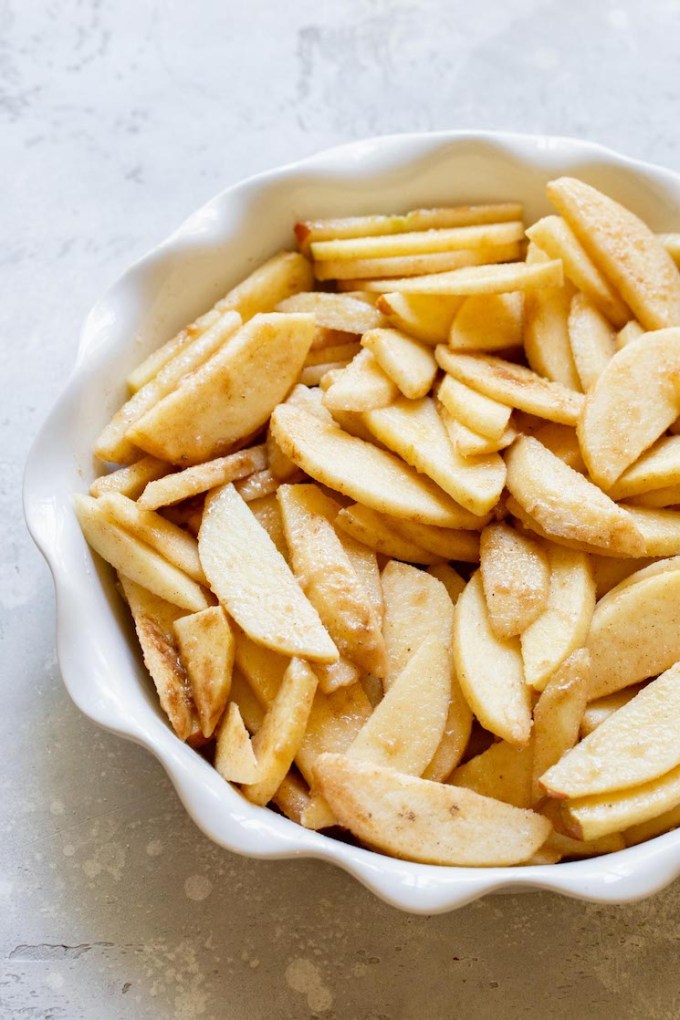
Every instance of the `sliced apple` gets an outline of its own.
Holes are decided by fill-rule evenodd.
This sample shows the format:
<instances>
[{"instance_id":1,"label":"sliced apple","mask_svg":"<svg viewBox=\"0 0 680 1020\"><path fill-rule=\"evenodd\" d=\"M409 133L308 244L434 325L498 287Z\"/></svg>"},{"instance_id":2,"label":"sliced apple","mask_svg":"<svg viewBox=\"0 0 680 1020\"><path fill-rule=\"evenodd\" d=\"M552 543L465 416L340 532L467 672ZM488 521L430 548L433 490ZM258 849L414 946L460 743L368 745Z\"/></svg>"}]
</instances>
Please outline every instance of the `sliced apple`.
<instances>
[{"instance_id":1,"label":"sliced apple","mask_svg":"<svg viewBox=\"0 0 680 1020\"><path fill-rule=\"evenodd\" d=\"M562 177L550 182L547 188L548 196L570 226L587 252L614 286L645 328L651 330L680 325L680 277L671 257L651 230L633 213L585 182L569 177Z\"/></svg>"},{"instance_id":2,"label":"sliced apple","mask_svg":"<svg viewBox=\"0 0 680 1020\"><path fill-rule=\"evenodd\" d=\"M365 671L380 677L384 675L386 667L386 653L379 620L374 611L369 598L328 518L336 516L340 507L313 484L280 486L278 497L287 543L294 572L302 588L343 656Z\"/></svg>"},{"instance_id":3,"label":"sliced apple","mask_svg":"<svg viewBox=\"0 0 680 1020\"><path fill-rule=\"evenodd\" d=\"M200 732L198 718L192 698L189 681L178 651L173 626L176 620L183 614L183 610L154 594L120 572L119 579L133 618L145 665L151 676L157 691L160 703L174 730L182 741Z\"/></svg>"},{"instance_id":4,"label":"sliced apple","mask_svg":"<svg viewBox=\"0 0 680 1020\"><path fill-rule=\"evenodd\" d=\"M388 405L397 397L399 391L396 384L386 373L380 365L372 352L363 348L346 368L342 369L324 394L324 404L331 411L362 411Z\"/></svg>"},{"instance_id":5,"label":"sliced apple","mask_svg":"<svg viewBox=\"0 0 680 1020\"><path fill-rule=\"evenodd\" d=\"M630 515L579 473L568 466L534 438L522 435L506 454L508 490L521 506L548 534L609 548L613 554L636 556L644 554L643 538Z\"/></svg>"},{"instance_id":6,"label":"sliced apple","mask_svg":"<svg viewBox=\"0 0 680 1020\"><path fill-rule=\"evenodd\" d=\"M466 585L466 581L461 576L450 564L437 564L427 568L427 573L443 583L454 606Z\"/></svg>"},{"instance_id":7,"label":"sliced apple","mask_svg":"<svg viewBox=\"0 0 680 1020\"><path fill-rule=\"evenodd\" d=\"M471 709L484 727L515 746L525 746L529 739L532 725L529 689L524 680L521 651L518 639L502 639L497 637L491 627L483 591L481 576L479 572L473 575L455 606L453 644L455 669L464 695Z\"/></svg>"},{"instance_id":8,"label":"sliced apple","mask_svg":"<svg viewBox=\"0 0 680 1020\"><path fill-rule=\"evenodd\" d=\"M578 838L590 840L641 825L676 807L680 802L680 766L662 776L642 785L621 790L568 801L562 809L573 832Z\"/></svg>"},{"instance_id":9,"label":"sliced apple","mask_svg":"<svg viewBox=\"0 0 680 1020\"><path fill-rule=\"evenodd\" d=\"M546 553L538 544L504 523L490 524L482 532L480 543L480 559L481 575L490 623L495 633L501 638L517 636L529 627L547 605L550 582L550 570Z\"/></svg>"},{"instance_id":10,"label":"sliced apple","mask_svg":"<svg viewBox=\"0 0 680 1020\"><path fill-rule=\"evenodd\" d=\"M523 336L525 354L530 368L539 375L558 383L571 390L580 391L581 385L571 351L568 329L568 316L574 289L569 281L565 280L562 286L539 289L526 294L524 303ZM549 256L530 241L525 261L530 264L549 261Z\"/></svg>"},{"instance_id":11,"label":"sliced apple","mask_svg":"<svg viewBox=\"0 0 680 1020\"><path fill-rule=\"evenodd\" d=\"M89 494L94 497L98 497L107 493L116 492L127 496L131 499L136 500L151 482L159 479L171 471L171 466L155 457L145 456L133 463L100 476L90 485Z\"/></svg>"},{"instance_id":12,"label":"sliced apple","mask_svg":"<svg viewBox=\"0 0 680 1020\"><path fill-rule=\"evenodd\" d=\"M533 750L533 740L523 748L518 748L502 740L492 744L489 748L458 767L451 775L449 781L454 787L463 787L484 796L521 808L528 808L532 805L531 789Z\"/></svg>"},{"instance_id":13,"label":"sliced apple","mask_svg":"<svg viewBox=\"0 0 680 1020\"><path fill-rule=\"evenodd\" d=\"M500 350L522 345L522 332L524 295L518 291L509 293L474 295L465 298L452 323L449 338L449 344L453 350L483 351Z\"/></svg>"},{"instance_id":14,"label":"sliced apple","mask_svg":"<svg viewBox=\"0 0 680 1020\"><path fill-rule=\"evenodd\" d=\"M437 365L431 349L396 329L374 329L364 333L361 339L362 346L371 352L382 369L396 385L405 397L415 399L426 396L434 381L437 371Z\"/></svg>"},{"instance_id":15,"label":"sliced apple","mask_svg":"<svg viewBox=\"0 0 680 1020\"><path fill-rule=\"evenodd\" d=\"M505 465L497 453L473 461L460 456L451 443L434 401L428 397L414 402L401 397L388 407L366 412L362 417L371 432L379 441L402 457L408 464L427 475L459 503L472 513L480 516L488 512L497 502L505 482Z\"/></svg>"},{"instance_id":16,"label":"sliced apple","mask_svg":"<svg viewBox=\"0 0 680 1020\"><path fill-rule=\"evenodd\" d=\"M399 858L435 864L470 866L497 866L521 863L530 857L546 839L552 826L548 820L530 811L522 810L464 789L403 775L392 769L340 755L324 755L317 761L316 774L320 786L342 825L368 844Z\"/></svg>"},{"instance_id":17,"label":"sliced apple","mask_svg":"<svg viewBox=\"0 0 680 1020\"><path fill-rule=\"evenodd\" d=\"M231 701L217 730L214 763L214 767L225 780L238 783L255 783L260 775L260 769L252 745L250 737L244 723L237 703Z\"/></svg>"},{"instance_id":18,"label":"sliced apple","mask_svg":"<svg viewBox=\"0 0 680 1020\"><path fill-rule=\"evenodd\" d=\"M539 781L543 774L560 760L564 754L577 743L586 705L590 681L590 658L586 649L579 648L566 658L550 678L534 709L534 730L532 776L532 804L541 800L545 792Z\"/></svg>"},{"instance_id":19,"label":"sliced apple","mask_svg":"<svg viewBox=\"0 0 680 1020\"><path fill-rule=\"evenodd\" d=\"M358 504L354 504L341 510L335 521L336 527L344 534L363 544L381 555L408 563L431 564L438 562L442 559L440 554L425 549L410 538L395 530L392 524L398 518L391 518Z\"/></svg>"},{"instance_id":20,"label":"sliced apple","mask_svg":"<svg viewBox=\"0 0 680 1020\"><path fill-rule=\"evenodd\" d=\"M185 378L176 390L161 400L141 417L126 434L129 440L147 452L183 467L225 454L264 424L274 408L285 396L297 378L312 342L315 327L313 315L270 313L256 316L243 326L238 333L201 367Z\"/></svg>"},{"instance_id":21,"label":"sliced apple","mask_svg":"<svg viewBox=\"0 0 680 1020\"><path fill-rule=\"evenodd\" d=\"M301 745L305 733L318 683L316 676L308 664L301 659L293 658L285 671L281 685L261 727L253 739L252 745L258 765L258 778L254 784L245 784L242 788L244 795L255 804L263 805L269 802L285 777Z\"/></svg>"},{"instance_id":22,"label":"sliced apple","mask_svg":"<svg viewBox=\"0 0 680 1020\"><path fill-rule=\"evenodd\" d=\"M457 528L460 509L455 502L431 481L420 476L392 454L344 432L340 429L320 422L298 408L279 406L272 415L271 426L275 438L286 454L312 478L375 510L422 523Z\"/></svg>"},{"instance_id":23,"label":"sliced apple","mask_svg":"<svg viewBox=\"0 0 680 1020\"><path fill-rule=\"evenodd\" d=\"M314 314L317 325L331 330L360 335L369 330L382 326L382 314L367 303L357 300L348 294L337 294L315 291L299 292L277 304L276 311ZM318 344L313 343L313 349Z\"/></svg>"},{"instance_id":24,"label":"sliced apple","mask_svg":"<svg viewBox=\"0 0 680 1020\"><path fill-rule=\"evenodd\" d=\"M212 603L205 589L149 545L113 521L101 505L101 500L78 494L74 499L75 511L85 539L95 552L127 577L160 598L182 608L186 611L196 612L206 608Z\"/></svg>"},{"instance_id":25,"label":"sliced apple","mask_svg":"<svg viewBox=\"0 0 680 1020\"><path fill-rule=\"evenodd\" d=\"M453 296L402 294L396 292L379 295L376 307L389 319L390 324L423 342L434 345L447 342L453 318L465 298Z\"/></svg>"},{"instance_id":26,"label":"sliced apple","mask_svg":"<svg viewBox=\"0 0 680 1020\"><path fill-rule=\"evenodd\" d=\"M546 419L568 425L576 425L585 400L583 395L542 377L522 366L491 356L454 353L448 347L438 346L435 353L438 363L444 370L455 378L498 402Z\"/></svg>"},{"instance_id":27,"label":"sliced apple","mask_svg":"<svg viewBox=\"0 0 680 1020\"><path fill-rule=\"evenodd\" d=\"M263 443L221 458L217 458L171 474L147 484L138 501L141 508L156 509L162 506L168 506L203 493L220 485L243 478L262 470L267 466L267 451Z\"/></svg>"},{"instance_id":28,"label":"sliced apple","mask_svg":"<svg viewBox=\"0 0 680 1020\"><path fill-rule=\"evenodd\" d=\"M627 687L608 695L590 702L586 707L581 722L579 733L582 739L593 732L599 725L635 697L644 685L636 684Z\"/></svg>"},{"instance_id":29,"label":"sliced apple","mask_svg":"<svg viewBox=\"0 0 680 1020\"><path fill-rule=\"evenodd\" d=\"M588 700L597 699L640 681L660 674L680 659L680 558L675 557L661 564L654 564L637 572L609 592L598 604L594 613L587 643L592 658L592 682Z\"/></svg>"},{"instance_id":30,"label":"sliced apple","mask_svg":"<svg viewBox=\"0 0 680 1020\"><path fill-rule=\"evenodd\" d=\"M525 291L548 286L560 286L563 281L562 261L555 260L539 265L528 265L519 261L496 265L481 265L465 266L459 269L411 278L381 280L377 278L366 283L366 288L369 292L386 293L394 290L402 293L456 295L464 296Z\"/></svg>"},{"instance_id":31,"label":"sliced apple","mask_svg":"<svg viewBox=\"0 0 680 1020\"><path fill-rule=\"evenodd\" d=\"M214 592L230 614L254 640L283 654L304 656L314 661L330 663L337 660L338 652L316 611L303 593L286 562L270 538L230 483L215 492L204 514L199 535L199 552L203 568Z\"/></svg>"},{"instance_id":32,"label":"sliced apple","mask_svg":"<svg viewBox=\"0 0 680 1020\"><path fill-rule=\"evenodd\" d=\"M673 435L662 437L623 473L609 490L609 495L616 500L625 499L655 490L680 484L680 436Z\"/></svg>"},{"instance_id":33,"label":"sliced apple","mask_svg":"<svg viewBox=\"0 0 680 1020\"><path fill-rule=\"evenodd\" d=\"M675 421L680 413L680 329L667 329L647 334L618 351L609 362L587 397L583 413L578 425L578 435L585 462L593 479L604 488L611 488L624 471Z\"/></svg>"},{"instance_id":34,"label":"sliced apple","mask_svg":"<svg viewBox=\"0 0 680 1020\"><path fill-rule=\"evenodd\" d=\"M583 391L587 394L604 370L616 351L613 331L609 322L593 303L583 293L577 293L572 300L568 319L569 339L573 357Z\"/></svg>"},{"instance_id":35,"label":"sliced apple","mask_svg":"<svg viewBox=\"0 0 680 1020\"><path fill-rule=\"evenodd\" d=\"M521 635L521 644L526 682L535 690L542 691L553 673L570 654L585 643L595 607L595 586L589 559L587 554L550 543L547 550L550 573L550 582L546 607L537 618Z\"/></svg>"},{"instance_id":36,"label":"sliced apple","mask_svg":"<svg viewBox=\"0 0 680 1020\"><path fill-rule=\"evenodd\" d=\"M234 656L234 638L226 616L221 606L214 606L200 612L179 618L174 622L174 630L178 648L188 676L194 701L199 717L203 734L207 738L211 737L221 717L227 703L231 684Z\"/></svg>"}]
</instances>

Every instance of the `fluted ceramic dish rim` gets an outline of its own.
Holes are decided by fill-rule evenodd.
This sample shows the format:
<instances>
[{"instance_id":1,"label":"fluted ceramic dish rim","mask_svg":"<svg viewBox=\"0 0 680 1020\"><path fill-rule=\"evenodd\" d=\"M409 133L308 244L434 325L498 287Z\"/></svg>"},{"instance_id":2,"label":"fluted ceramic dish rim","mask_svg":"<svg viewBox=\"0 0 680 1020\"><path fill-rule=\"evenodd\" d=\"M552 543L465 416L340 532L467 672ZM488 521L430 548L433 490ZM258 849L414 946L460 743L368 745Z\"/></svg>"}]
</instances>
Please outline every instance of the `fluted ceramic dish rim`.
<instances>
[{"instance_id":1,"label":"fluted ceramic dish rim","mask_svg":"<svg viewBox=\"0 0 680 1020\"><path fill-rule=\"evenodd\" d=\"M445 131L436 133L383 136L342 145L232 185L205 204L163 242L130 267L95 304L83 327L73 373L35 440L27 462L24 484L24 505L29 531L52 571L56 593L58 658L66 689L81 711L100 726L146 747L161 762L192 819L207 836L232 851L255 858L315 858L339 865L383 900L403 910L428 914L450 910L491 892L543 889L594 902L622 903L648 896L668 885L680 872L680 830L607 856L546 866L477 868L433 866L398 860L307 830L268 809L252 805L222 779L206 761L176 738L155 704L108 570L95 561L80 533L72 511L71 492L85 489L94 472L92 462L84 454L123 392L122 361L131 359L134 339L151 315L154 325L142 342L147 349L171 333L183 321L165 320L158 306L194 273L197 293L184 303L185 320L203 309L251 266L281 246L282 237L251 230L258 214L276 216L283 194L290 199L289 227L316 188L323 208L307 209L307 215L368 211L382 203L387 212L397 192L417 194L418 174L440 176L451 162L451 200L515 199L511 188L504 194L501 181L494 196L477 192L483 181L457 181L455 167L478 164L541 178L576 173L624 198L634 196L637 208L659 220L656 229L680 229L680 175L627 157L593 143L562 137L491 132ZM231 273L206 281L199 271L203 251L212 266L218 250L229 250ZM409 205L430 203L433 189ZM536 202L543 208L542 186L537 182ZM359 208L369 191L372 204ZM447 199L439 186L439 203Z\"/></svg>"}]
</instances>

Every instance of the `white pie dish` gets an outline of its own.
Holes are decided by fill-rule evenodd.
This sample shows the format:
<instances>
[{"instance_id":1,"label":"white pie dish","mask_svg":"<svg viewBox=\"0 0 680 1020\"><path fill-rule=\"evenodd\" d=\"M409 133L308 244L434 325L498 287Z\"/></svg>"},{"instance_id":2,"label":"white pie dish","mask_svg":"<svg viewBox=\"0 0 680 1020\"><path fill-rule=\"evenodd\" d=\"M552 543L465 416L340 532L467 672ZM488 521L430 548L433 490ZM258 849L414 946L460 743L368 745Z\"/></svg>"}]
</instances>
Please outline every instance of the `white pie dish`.
<instances>
[{"instance_id":1,"label":"white pie dish","mask_svg":"<svg viewBox=\"0 0 680 1020\"><path fill-rule=\"evenodd\" d=\"M305 830L273 812L248 803L218 775L206 761L174 736L159 707L110 574L93 556L82 537L72 509L72 493L86 490L96 471L91 450L96 436L124 396L124 376L145 354L210 305L261 260L291 243L292 224L299 218L399 210L462 201L523 200L528 222L547 211L544 183L562 173L579 176L632 207L656 229L680 230L680 175L623 157L599 146L570 139L488 133L446 132L378 138L342 146L229 187L189 218L173 235L130 268L95 306L84 324L73 375L34 443L26 468L24 495L27 523L53 574L57 598L57 638L59 662L66 687L78 707L95 722L148 748L163 764L193 820L214 841L238 853L259 858L315 857L338 864L387 902L408 911L430 913L452 909L491 891L545 889L598 902L623 902L651 895L680 874L680 830L603 858L546 866L478 869L431 866L397 860Z\"/></svg>"}]
</instances>

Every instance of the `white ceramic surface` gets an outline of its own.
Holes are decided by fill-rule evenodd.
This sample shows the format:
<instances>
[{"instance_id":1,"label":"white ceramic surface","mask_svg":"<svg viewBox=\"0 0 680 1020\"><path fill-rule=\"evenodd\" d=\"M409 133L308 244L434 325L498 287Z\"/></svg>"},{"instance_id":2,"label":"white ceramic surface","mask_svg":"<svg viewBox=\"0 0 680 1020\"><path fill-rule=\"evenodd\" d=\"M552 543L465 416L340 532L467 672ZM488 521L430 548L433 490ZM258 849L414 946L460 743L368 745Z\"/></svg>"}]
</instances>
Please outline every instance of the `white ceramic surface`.
<instances>
[{"instance_id":1,"label":"white ceramic surface","mask_svg":"<svg viewBox=\"0 0 680 1020\"><path fill-rule=\"evenodd\" d=\"M310 832L267 810L248 804L203 759L175 737L161 714L107 568L96 562L83 540L72 511L72 492L85 490L96 473L91 451L94 438L124 396L124 376L144 355L213 302L252 267L291 241L291 227L297 218L402 209L462 201L522 200L529 221L547 210L543 184L562 172L579 176L636 209L655 229L680 230L680 176L618 155L596 145L563 138L446 131L438 134L391 136L346 145L246 181L224 191L187 220L170 238L133 266L95 306L84 325L74 373L34 444L25 473L25 509L30 531L52 569L57 594L59 662L66 687L80 710L102 726L147 747L165 767L192 819L216 842L244 855L267 858L314 856L340 865L389 903L412 912L432 913L453 909L492 890L547 889L594 901L621 902L648 896L680 874L680 831L603 858L552 866L482 869L434 867L395 860Z\"/></svg>"}]
</instances>

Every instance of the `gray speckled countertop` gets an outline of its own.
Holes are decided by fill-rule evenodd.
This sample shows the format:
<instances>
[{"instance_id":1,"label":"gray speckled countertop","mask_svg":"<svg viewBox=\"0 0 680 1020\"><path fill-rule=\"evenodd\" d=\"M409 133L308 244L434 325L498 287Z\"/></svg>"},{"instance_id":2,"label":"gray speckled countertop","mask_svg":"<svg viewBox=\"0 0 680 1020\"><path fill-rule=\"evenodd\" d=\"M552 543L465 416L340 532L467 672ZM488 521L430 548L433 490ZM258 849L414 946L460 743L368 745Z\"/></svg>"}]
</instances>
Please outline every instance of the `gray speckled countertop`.
<instances>
[{"instance_id":1,"label":"gray speckled countertop","mask_svg":"<svg viewBox=\"0 0 680 1020\"><path fill-rule=\"evenodd\" d=\"M238 858L212 845L190 822L159 765L140 749L99 731L72 706L61 684L54 649L54 606L50 575L25 534L20 511L20 475L30 439L58 392L73 360L79 324L96 296L128 265L214 192L241 177L336 143L374 133L454 127L501 128L580 135L680 170L679 4L670 0L509 0L473 4L465 0L200 0L0 0L0 145L4 175L0 203L3 298L0 304L1 478L0 609L1 660L0 1017L27 1020L146 1020L336 1018L343 1020L418 1020L425 1017L648 1018L674 1020L680 1015L680 883L645 903L605 908L539 894L488 898L448 916L410 917L385 906L339 871L315 862L262 863Z\"/></svg>"}]
</instances>

